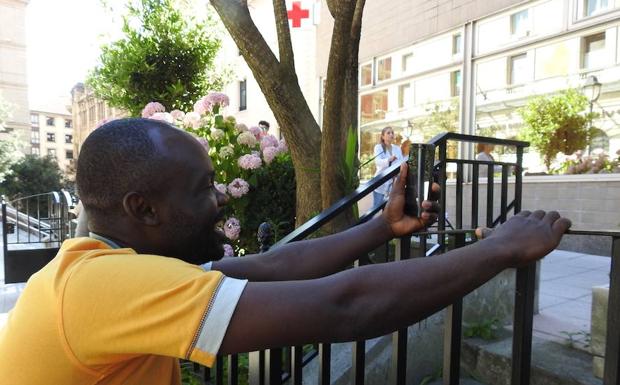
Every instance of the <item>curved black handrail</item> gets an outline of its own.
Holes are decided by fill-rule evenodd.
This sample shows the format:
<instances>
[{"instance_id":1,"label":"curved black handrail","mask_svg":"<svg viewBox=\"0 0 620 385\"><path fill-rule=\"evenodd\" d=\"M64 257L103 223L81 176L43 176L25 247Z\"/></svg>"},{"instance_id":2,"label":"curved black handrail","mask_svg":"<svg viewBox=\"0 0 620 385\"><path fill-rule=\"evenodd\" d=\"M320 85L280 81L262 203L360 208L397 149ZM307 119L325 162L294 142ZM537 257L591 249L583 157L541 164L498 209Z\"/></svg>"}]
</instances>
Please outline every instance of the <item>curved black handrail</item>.
<instances>
[{"instance_id":1,"label":"curved black handrail","mask_svg":"<svg viewBox=\"0 0 620 385\"><path fill-rule=\"evenodd\" d=\"M272 248L303 239L311 234L322 226L347 209L387 181L394 177L398 174L401 163L396 163L386 169L368 182L337 202L316 216L312 218L273 245ZM507 140L488 137L477 136L446 132L438 135L432 138L429 143L438 146L450 140L495 144L519 147L528 147L530 143L516 140ZM368 213L364 215L360 219L360 223L366 221L379 211L382 206L371 208L372 215ZM513 166L517 165L512 163L504 163L480 161L472 161L481 164L495 164Z\"/></svg>"}]
</instances>

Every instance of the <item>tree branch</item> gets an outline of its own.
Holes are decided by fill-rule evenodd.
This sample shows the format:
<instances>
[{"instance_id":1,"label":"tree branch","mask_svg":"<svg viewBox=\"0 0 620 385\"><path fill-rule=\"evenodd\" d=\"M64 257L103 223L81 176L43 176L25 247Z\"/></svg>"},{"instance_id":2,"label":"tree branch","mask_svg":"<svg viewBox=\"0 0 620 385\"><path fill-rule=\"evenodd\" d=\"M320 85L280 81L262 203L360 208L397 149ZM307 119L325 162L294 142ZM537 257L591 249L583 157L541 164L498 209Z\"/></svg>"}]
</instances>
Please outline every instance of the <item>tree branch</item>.
<instances>
[{"instance_id":1,"label":"tree branch","mask_svg":"<svg viewBox=\"0 0 620 385\"><path fill-rule=\"evenodd\" d=\"M273 0L274 15L275 17L278 41L280 61L286 68L294 73L295 72L294 57L291 40L287 11L285 0Z\"/></svg>"}]
</instances>

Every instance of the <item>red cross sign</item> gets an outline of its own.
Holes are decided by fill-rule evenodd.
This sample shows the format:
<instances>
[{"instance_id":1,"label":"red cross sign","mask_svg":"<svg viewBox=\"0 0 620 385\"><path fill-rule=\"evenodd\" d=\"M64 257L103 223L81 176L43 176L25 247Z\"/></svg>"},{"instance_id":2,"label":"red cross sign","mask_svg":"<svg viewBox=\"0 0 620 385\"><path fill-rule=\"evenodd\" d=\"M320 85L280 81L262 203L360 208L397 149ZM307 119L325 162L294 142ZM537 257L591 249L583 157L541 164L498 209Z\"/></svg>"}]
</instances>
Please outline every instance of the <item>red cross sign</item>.
<instances>
[{"instance_id":1,"label":"red cross sign","mask_svg":"<svg viewBox=\"0 0 620 385\"><path fill-rule=\"evenodd\" d=\"M302 9L301 1L294 1L292 4L292 10L288 10L287 13L288 19L292 20L292 27L297 28L301 27L301 20L309 17L309 9Z\"/></svg>"}]
</instances>

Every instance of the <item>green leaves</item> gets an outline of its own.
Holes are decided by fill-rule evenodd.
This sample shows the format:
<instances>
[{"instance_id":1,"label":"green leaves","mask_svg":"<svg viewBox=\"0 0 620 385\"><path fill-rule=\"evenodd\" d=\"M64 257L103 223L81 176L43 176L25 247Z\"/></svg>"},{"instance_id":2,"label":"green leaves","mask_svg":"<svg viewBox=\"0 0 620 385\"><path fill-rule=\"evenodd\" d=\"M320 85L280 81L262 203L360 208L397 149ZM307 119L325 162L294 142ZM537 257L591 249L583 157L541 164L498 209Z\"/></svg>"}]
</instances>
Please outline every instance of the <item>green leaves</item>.
<instances>
[{"instance_id":1,"label":"green leaves","mask_svg":"<svg viewBox=\"0 0 620 385\"><path fill-rule=\"evenodd\" d=\"M11 173L7 177L0 185L1 191L12 199L21 196L27 196L45 192L60 190L63 186L63 177L56 161L53 157L39 157L35 155L27 155L16 163L11 166Z\"/></svg>"},{"instance_id":2,"label":"green leaves","mask_svg":"<svg viewBox=\"0 0 620 385\"><path fill-rule=\"evenodd\" d=\"M521 134L523 139L530 142L535 149L541 154L548 169L557 153L571 154L586 147L589 139L589 123L595 114L583 114L589 102L586 97L575 89L568 89L555 96L540 96L532 98L525 107L517 110L525 124Z\"/></svg>"},{"instance_id":3,"label":"green leaves","mask_svg":"<svg viewBox=\"0 0 620 385\"><path fill-rule=\"evenodd\" d=\"M128 13L123 19L124 38L101 47L100 65L91 71L87 82L97 95L113 106L125 109L132 115L139 115L144 105L151 101L157 101L163 104L169 111L174 109L191 110L194 102L206 93L210 89L218 89L222 83L221 76L214 74L215 68L214 59L220 47L220 41L211 31L216 30L211 19L202 24L183 17L177 0L135 0L128 3Z\"/></svg>"}]
</instances>

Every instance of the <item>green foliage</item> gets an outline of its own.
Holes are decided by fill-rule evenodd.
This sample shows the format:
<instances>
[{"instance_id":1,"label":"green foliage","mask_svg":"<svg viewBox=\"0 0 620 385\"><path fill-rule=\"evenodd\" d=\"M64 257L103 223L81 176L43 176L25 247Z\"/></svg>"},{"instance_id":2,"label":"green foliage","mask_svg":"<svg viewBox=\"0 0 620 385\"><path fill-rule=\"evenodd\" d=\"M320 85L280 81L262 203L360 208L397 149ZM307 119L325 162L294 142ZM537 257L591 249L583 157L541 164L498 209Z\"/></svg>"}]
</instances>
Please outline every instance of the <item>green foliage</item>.
<instances>
[{"instance_id":1,"label":"green foliage","mask_svg":"<svg viewBox=\"0 0 620 385\"><path fill-rule=\"evenodd\" d=\"M424 140L427 141L439 134L446 132L458 132L459 114L459 102L455 100L451 102L450 106L443 106L439 104L435 104L427 108L426 110L428 114L421 123L421 127L424 135Z\"/></svg>"},{"instance_id":2,"label":"green foliage","mask_svg":"<svg viewBox=\"0 0 620 385\"><path fill-rule=\"evenodd\" d=\"M571 348L575 348L579 346L586 348L590 348L591 338L591 333L581 330L582 331L573 332L561 331L560 333L566 335L566 345Z\"/></svg>"},{"instance_id":3,"label":"green foliage","mask_svg":"<svg viewBox=\"0 0 620 385\"><path fill-rule=\"evenodd\" d=\"M20 159L22 155L19 151L19 138L15 132L11 132L4 134L5 128L5 122L10 118L11 106L0 97L0 132L2 136L0 140L0 183L2 183L10 172L10 168L16 161Z\"/></svg>"},{"instance_id":4,"label":"green foliage","mask_svg":"<svg viewBox=\"0 0 620 385\"><path fill-rule=\"evenodd\" d=\"M493 318L489 319L485 319L479 322L464 323L464 336L467 338L481 338L485 340L492 340L497 338L496 333L500 326L500 322L498 318Z\"/></svg>"},{"instance_id":5,"label":"green foliage","mask_svg":"<svg viewBox=\"0 0 620 385\"><path fill-rule=\"evenodd\" d=\"M524 107L519 109L518 112L525 124L521 134L523 139L529 142L542 156L547 169L558 153L571 154L587 146L589 134L588 124L594 116L583 113L588 105L588 99L576 89L568 89L556 95L550 96L540 96L532 98Z\"/></svg>"},{"instance_id":6,"label":"green foliage","mask_svg":"<svg viewBox=\"0 0 620 385\"><path fill-rule=\"evenodd\" d=\"M112 43L102 46L99 66L92 71L87 82L97 95L113 106L122 108L134 115L139 115L140 111L148 102L157 101L163 104L169 110L177 109L190 110L193 103L209 89L220 89L224 80L214 73L214 59L220 46L220 40L212 33L218 29L213 27L215 21L210 15L204 23L199 23L192 19L187 19L178 8L175 0L131 0L128 5L128 13L123 19L123 38Z\"/></svg>"},{"instance_id":7,"label":"green foliage","mask_svg":"<svg viewBox=\"0 0 620 385\"><path fill-rule=\"evenodd\" d=\"M345 149L344 164L343 169L345 176L346 194L353 192L359 185L359 181L358 172L362 165L358 166L359 162L357 155L357 132L351 125L347 131L346 145ZM359 214L357 205L353 205L353 214L356 219L359 218Z\"/></svg>"},{"instance_id":8,"label":"green foliage","mask_svg":"<svg viewBox=\"0 0 620 385\"><path fill-rule=\"evenodd\" d=\"M193 363L191 362L185 361L180 364L181 370L181 379L182 385L203 385L203 383L198 375L193 370Z\"/></svg>"},{"instance_id":9,"label":"green foliage","mask_svg":"<svg viewBox=\"0 0 620 385\"><path fill-rule=\"evenodd\" d=\"M443 377L443 367L439 367L435 373L431 374L428 375L423 378L419 384L420 385L426 385L435 381Z\"/></svg>"},{"instance_id":10,"label":"green foliage","mask_svg":"<svg viewBox=\"0 0 620 385\"><path fill-rule=\"evenodd\" d=\"M48 156L44 157L40 157L33 155L27 155L9 168L11 172L4 181L0 184L0 188L3 194L7 195L11 200L20 197L28 196L47 192L60 190L63 186L63 178L55 158Z\"/></svg>"}]
</instances>

